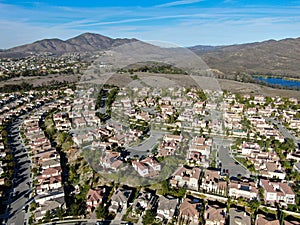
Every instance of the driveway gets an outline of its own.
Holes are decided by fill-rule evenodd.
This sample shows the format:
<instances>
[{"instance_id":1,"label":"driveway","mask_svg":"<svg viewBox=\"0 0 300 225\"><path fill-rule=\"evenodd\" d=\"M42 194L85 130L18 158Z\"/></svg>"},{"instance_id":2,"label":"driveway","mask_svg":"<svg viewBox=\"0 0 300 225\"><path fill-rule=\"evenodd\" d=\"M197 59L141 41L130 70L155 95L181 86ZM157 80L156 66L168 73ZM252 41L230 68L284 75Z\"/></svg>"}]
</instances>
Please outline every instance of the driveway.
<instances>
[{"instance_id":1,"label":"driveway","mask_svg":"<svg viewBox=\"0 0 300 225\"><path fill-rule=\"evenodd\" d=\"M123 207L121 212L118 212L115 217L111 222L111 224L119 224L117 225L121 224L122 218L124 214L125 216L127 209L128 208Z\"/></svg>"}]
</instances>

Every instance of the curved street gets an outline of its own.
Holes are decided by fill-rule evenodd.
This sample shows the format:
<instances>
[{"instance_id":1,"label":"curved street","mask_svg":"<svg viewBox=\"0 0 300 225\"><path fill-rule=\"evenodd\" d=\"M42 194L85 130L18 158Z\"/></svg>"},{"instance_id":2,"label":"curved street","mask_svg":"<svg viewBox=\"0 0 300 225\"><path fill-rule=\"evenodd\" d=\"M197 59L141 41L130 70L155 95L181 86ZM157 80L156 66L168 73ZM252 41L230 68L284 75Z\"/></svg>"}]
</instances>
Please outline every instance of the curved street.
<instances>
[{"instance_id":1,"label":"curved street","mask_svg":"<svg viewBox=\"0 0 300 225\"><path fill-rule=\"evenodd\" d=\"M22 117L17 117L9 127L8 131L9 139L9 146L11 150L14 155L15 169L14 173L14 177L6 211L3 222L3 224L13 225L24 224L24 221L27 221L29 216L28 210L30 202L30 196L32 189L32 182L30 177L31 171L31 161L27 151L20 135L20 127L23 120ZM28 207L24 206L28 205Z\"/></svg>"},{"instance_id":2,"label":"curved street","mask_svg":"<svg viewBox=\"0 0 300 225\"><path fill-rule=\"evenodd\" d=\"M128 147L127 148L127 149L130 153L132 156L136 155L140 156L149 154L148 152L152 150L155 145L157 144L159 139L163 137L164 134L166 134L166 132L152 131L150 133L150 137L145 140L139 144L134 146Z\"/></svg>"}]
</instances>

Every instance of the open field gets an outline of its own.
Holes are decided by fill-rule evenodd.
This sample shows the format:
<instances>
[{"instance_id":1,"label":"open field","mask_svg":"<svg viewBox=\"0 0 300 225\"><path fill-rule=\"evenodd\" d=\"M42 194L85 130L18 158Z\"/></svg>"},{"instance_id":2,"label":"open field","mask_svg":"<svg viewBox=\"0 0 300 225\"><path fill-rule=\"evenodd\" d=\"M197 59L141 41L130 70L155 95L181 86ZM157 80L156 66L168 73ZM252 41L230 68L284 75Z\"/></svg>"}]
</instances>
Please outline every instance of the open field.
<instances>
[{"instance_id":1,"label":"open field","mask_svg":"<svg viewBox=\"0 0 300 225\"><path fill-rule=\"evenodd\" d=\"M213 79L215 78L197 76L192 77L188 75L168 74L160 74L136 72L137 79L134 79L132 74L127 73L110 75L104 79L104 77L93 74L86 74L80 77L80 75L51 75L45 76L23 77L14 78L9 80L0 82L0 87L9 84L20 84L24 82L31 84L35 87L42 85L50 85L55 82L61 82L65 81L69 83L73 83L88 77L89 82L95 80L99 79L108 84L111 84L122 87L128 86L133 87L145 86L156 87L196 87L204 89L209 89L220 90L218 89L227 90L235 93L271 96L294 97L300 99L300 92L298 91L282 89L277 89L252 83L246 83L223 79Z\"/></svg>"},{"instance_id":2,"label":"open field","mask_svg":"<svg viewBox=\"0 0 300 225\"><path fill-rule=\"evenodd\" d=\"M187 87L199 87L205 89L205 88L219 90L217 89L227 90L236 93L258 95L271 96L294 97L300 99L300 92L298 91L283 89L278 89L260 85L259 84L238 82L237 81L222 79L214 79L206 77L193 77L186 75L162 74L141 73L137 73L139 80L145 81L151 77L153 81L151 84L155 85L155 82L160 82L159 86L168 86L172 87L173 85ZM112 84L123 87L129 85L129 83L133 83L132 75L128 74L115 74L108 79L107 83ZM133 81L136 82L136 80Z\"/></svg>"},{"instance_id":3,"label":"open field","mask_svg":"<svg viewBox=\"0 0 300 225\"><path fill-rule=\"evenodd\" d=\"M113 84L121 87L128 86L134 86L134 84L143 83L141 84L145 86L158 87L196 87L205 89L208 85L210 89L213 86L217 86L219 89L219 85L216 79L208 77L196 76L193 77L188 75L174 74L163 74L149 73L137 72L136 74L138 78L134 80L130 77L134 76L127 73L121 74L115 74L110 77L107 82L109 84Z\"/></svg>"},{"instance_id":4,"label":"open field","mask_svg":"<svg viewBox=\"0 0 300 225\"><path fill-rule=\"evenodd\" d=\"M79 75L66 75L54 74L56 75L41 76L37 76L19 77L10 79L5 81L1 81L0 83L0 87L2 87L5 85L13 85L11 84L17 85L22 83L25 82L32 85L35 87L43 85L51 85L52 83L59 82L64 82L72 83L78 81L80 77Z\"/></svg>"},{"instance_id":5,"label":"open field","mask_svg":"<svg viewBox=\"0 0 300 225\"><path fill-rule=\"evenodd\" d=\"M246 83L229 80L222 79L218 79L219 82L222 89L223 90L227 90L236 93L246 94L259 95L270 96L270 97L274 96L289 97L294 97L298 99L300 99L300 92L298 91L282 89L277 89L252 83Z\"/></svg>"}]
</instances>

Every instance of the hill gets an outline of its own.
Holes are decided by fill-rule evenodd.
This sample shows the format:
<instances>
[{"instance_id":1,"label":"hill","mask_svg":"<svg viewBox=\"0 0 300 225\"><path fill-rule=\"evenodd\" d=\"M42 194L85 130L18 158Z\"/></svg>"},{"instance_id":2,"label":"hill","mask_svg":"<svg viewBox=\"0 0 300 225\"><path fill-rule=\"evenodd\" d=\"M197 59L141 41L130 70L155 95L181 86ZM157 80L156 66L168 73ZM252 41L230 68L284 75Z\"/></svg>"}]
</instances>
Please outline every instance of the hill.
<instances>
[{"instance_id":1,"label":"hill","mask_svg":"<svg viewBox=\"0 0 300 225\"><path fill-rule=\"evenodd\" d=\"M20 46L0 51L0 57L20 57L25 56L30 54L51 53L56 55L60 55L65 53L78 52L92 52L97 51L106 50L112 47L128 43L138 41L135 39L115 39L101 35L97 34L88 33L84 33L76 37L69 39L65 41L58 39L46 39L34 42L35 43Z\"/></svg>"},{"instance_id":2,"label":"hill","mask_svg":"<svg viewBox=\"0 0 300 225\"><path fill-rule=\"evenodd\" d=\"M239 74L260 74L286 76L300 78L300 38L290 38L277 41L273 40L244 44L224 46L205 46L201 45L189 47L189 49L199 55L214 72L222 78L231 78L235 77ZM115 39L97 34L85 33L75 37L64 41L59 39L44 39L33 43L20 46L5 50L0 50L0 57L23 57L30 54L51 53L57 55L61 55L65 53L79 52L80 53L86 52L91 53L98 51L106 50L120 45L138 42L143 43L135 39L123 39L119 38ZM175 50L174 55L177 55Z\"/></svg>"},{"instance_id":3,"label":"hill","mask_svg":"<svg viewBox=\"0 0 300 225\"><path fill-rule=\"evenodd\" d=\"M292 39L290 38L277 41L273 40L268 40L268 41L237 45L215 47L205 51L203 51L200 45L200 49L196 46L189 48L201 57L208 65L212 69L218 70L222 73L228 76L243 73L254 74L285 75L293 77L300 77L300 66L299 62L300 58L300 38Z\"/></svg>"}]
</instances>

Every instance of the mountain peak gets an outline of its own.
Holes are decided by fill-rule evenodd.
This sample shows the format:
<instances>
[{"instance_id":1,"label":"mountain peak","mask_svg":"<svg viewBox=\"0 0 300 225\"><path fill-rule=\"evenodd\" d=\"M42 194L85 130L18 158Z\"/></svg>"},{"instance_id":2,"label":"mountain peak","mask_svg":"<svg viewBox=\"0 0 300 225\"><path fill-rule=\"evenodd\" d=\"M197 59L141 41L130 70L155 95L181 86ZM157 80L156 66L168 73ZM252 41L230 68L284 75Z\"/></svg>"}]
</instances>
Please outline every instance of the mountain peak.
<instances>
[{"instance_id":1,"label":"mountain peak","mask_svg":"<svg viewBox=\"0 0 300 225\"><path fill-rule=\"evenodd\" d=\"M112 38L102 35L94 33L86 32L84 33L83 33L79 35L69 39L67 41L75 39L84 38L88 39L93 38L97 38L108 39L112 39Z\"/></svg>"},{"instance_id":2,"label":"mountain peak","mask_svg":"<svg viewBox=\"0 0 300 225\"><path fill-rule=\"evenodd\" d=\"M9 49L4 52L0 52L0 58L12 55L18 56L22 56L34 53L39 54L39 53L50 52L54 54L59 55L66 53L73 52L92 52L106 50L116 46L137 41L136 39L113 39L109 37L98 34L86 32L75 37L69 39L65 41L56 38L50 39L45 39L34 42L32 44L28 44L16 47Z\"/></svg>"}]
</instances>

